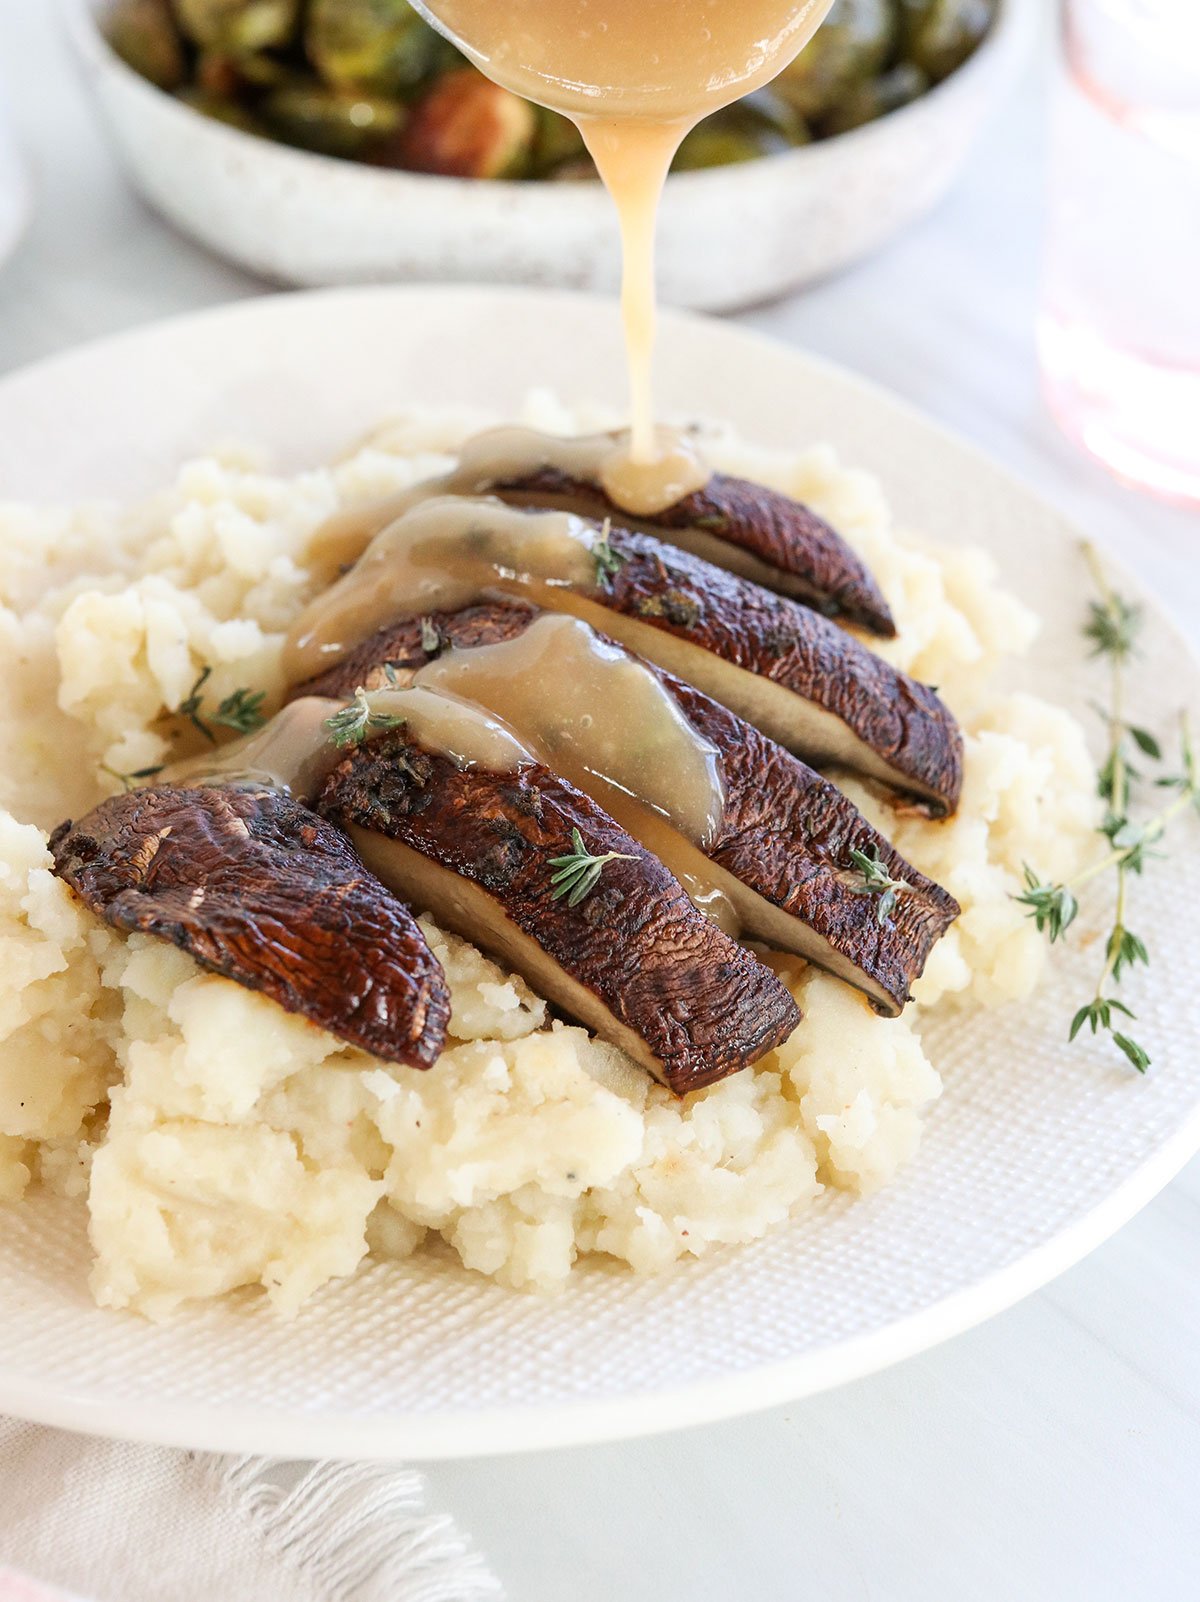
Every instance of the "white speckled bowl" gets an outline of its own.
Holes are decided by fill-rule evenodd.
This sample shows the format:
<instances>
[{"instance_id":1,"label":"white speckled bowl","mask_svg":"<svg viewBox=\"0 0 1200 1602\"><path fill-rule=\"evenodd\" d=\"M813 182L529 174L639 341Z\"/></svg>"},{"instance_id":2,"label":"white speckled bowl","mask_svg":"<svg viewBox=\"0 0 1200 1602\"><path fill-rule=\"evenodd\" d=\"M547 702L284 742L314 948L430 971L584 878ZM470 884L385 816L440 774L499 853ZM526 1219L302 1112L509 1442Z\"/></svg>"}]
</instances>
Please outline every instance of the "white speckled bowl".
<instances>
[{"instance_id":1,"label":"white speckled bowl","mask_svg":"<svg viewBox=\"0 0 1200 1602\"><path fill-rule=\"evenodd\" d=\"M131 178L145 198L178 226L221 254L274 280L305 285L404 280L516 283L608 290L618 282L619 250L609 202L597 184L545 184L445 179L369 167L285 147L208 119L139 78L110 51L95 23L104 0L61 0L75 51ZM747 165L677 175L669 184L662 215L659 282L667 303L723 311L793 289L866 255L939 201L965 163L975 135L1019 62L1039 0L1002 0L996 27L968 63L924 98L878 122L831 140Z\"/></svg>"}]
</instances>

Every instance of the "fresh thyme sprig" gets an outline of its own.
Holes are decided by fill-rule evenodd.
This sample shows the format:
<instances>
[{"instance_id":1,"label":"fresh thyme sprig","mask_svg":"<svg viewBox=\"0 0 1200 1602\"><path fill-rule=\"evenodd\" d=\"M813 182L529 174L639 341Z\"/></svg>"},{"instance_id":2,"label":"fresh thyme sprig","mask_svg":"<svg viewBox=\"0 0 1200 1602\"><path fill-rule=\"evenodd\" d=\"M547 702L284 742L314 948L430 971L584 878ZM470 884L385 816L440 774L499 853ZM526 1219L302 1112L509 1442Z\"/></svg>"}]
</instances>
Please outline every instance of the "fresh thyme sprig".
<instances>
[{"instance_id":1,"label":"fresh thyme sprig","mask_svg":"<svg viewBox=\"0 0 1200 1602\"><path fill-rule=\"evenodd\" d=\"M636 860L632 854L612 852L597 856L589 853L578 828L572 828L572 852L549 860L549 866L556 870L551 877L551 900L566 898L568 907L573 908L580 904L594 889L605 866L614 860Z\"/></svg>"},{"instance_id":2,"label":"fresh thyme sprig","mask_svg":"<svg viewBox=\"0 0 1200 1602\"><path fill-rule=\"evenodd\" d=\"M892 877L888 872L877 853L873 856L855 847L850 853L851 864L861 876L862 884L848 886L851 894L879 896L876 913L878 924L883 925L895 910L899 895L912 889L908 881Z\"/></svg>"},{"instance_id":3,"label":"fresh thyme sprig","mask_svg":"<svg viewBox=\"0 0 1200 1602\"><path fill-rule=\"evenodd\" d=\"M612 523L610 518L605 518L602 527L600 540L591 549L591 554L596 567L596 579L602 588L608 589L611 583L627 560L626 555L612 546L611 541Z\"/></svg>"},{"instance_id":4,"label":"fresh thyme sprig","mask_svg":"<svg viewBox=\"0 0 1200 1602\"><path fill-rule=\"evenodd\" d=\"M1024 867L1025 891L1013 899L1029 908L1038 930L1047 934L1051 943L1063 938L1079 912L1076 890L1107 871L1115 874L1114 918L1105 943L1104 960L1093 997L1075 1012L1068 1037L1072 1042L1086 1025L1094 1036L1103 1030L1138 1072L1144 1073L1151 1064L1148 1052L1117 1025L1122 1018L1136 1019L1130 1008L1109 992L1122 982L1131 968L1150 963L1145 942L1128 927L1129 877L1143 872L1151 851L1177 817L1190 808L1200 811L1200 773L1186 717L1181 728L1181 772L1155 780L1157 786L1178 791L1174 800L1145 822L1130 818L1131 792L1139 774L1131 765L1128 740L1150 760L1161 760L1161 744L1152 733L1128 721L1125 710L1125 667L1136 653L1143 617L1141 608L1113 592L1094 548L1085 544L1084 553L1100 595L1090 603L1083 633L1093 643L1092 655L1107 659L1110 676L1109 706L1101 711L1107 724L1108 746L1098 777L1098 791L1107 808L1099 831L1108 842L1110 851L1062 884L1047 883L1028 865Z\"/></svg>"},{"instance_id":5,"label":"fresh thyme sprig","mask_svg":"<svg viewBox=\"0 0 1200 1602\"><path fill-rule=\"evenodd\" d=\"M261 727L267 721L263 706L266 696L266 691L255 692L246 687L238 688L220 702L213 713L204 713L204 688L213 672L212 666L205 665L187 696L176 709L177 715L184 717L212 744L218 743L212 731L212 725L229 728L240 734L247 734Z\"/></svg>"},{"instance_id":6,"label":"fresh thyme sprig","mask_svg":"<svg viewBox=\"0 0 1200 1602\"><path fill-rule=\"evenodd\" d=\"M142 781L156 776L165 770L163 765L152 766L130 772L121 772L102 762L99 770L121 783L124 791L131 791Z\"/></svg>"},{"instance_id":7,"label":"fresh thyme sprig","mask_svg":"<svg viewBox=\"0 0 1200 1602\"><path fill-rule=\"evenodd\" d=\"M404 726L405 720L402 716L379 711L373 707L366 689L360 686L356 691L352 700L324 721L332 743L340 749L357 747L373 734Z\"/></svg>"}]
</instances>

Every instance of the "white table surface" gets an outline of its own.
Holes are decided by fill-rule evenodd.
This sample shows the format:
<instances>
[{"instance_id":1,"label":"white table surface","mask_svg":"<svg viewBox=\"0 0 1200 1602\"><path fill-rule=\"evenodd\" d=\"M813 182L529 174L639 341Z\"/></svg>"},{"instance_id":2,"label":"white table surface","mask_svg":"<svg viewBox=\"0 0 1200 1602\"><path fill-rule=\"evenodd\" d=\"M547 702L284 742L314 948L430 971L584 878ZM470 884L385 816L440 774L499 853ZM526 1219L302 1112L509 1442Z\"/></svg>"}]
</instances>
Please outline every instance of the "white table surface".
<instances>
[{"instance_id":1,"label":"white table surface","mask_svg":"<svg viewBox=\"0 0 1200 1602\"><path fill-rule=\"evenodd\" d=\"M1200 1593L1200 1160L1111 1242L1039 1296L936 1351L825 1396L752 1418L657 1440L430 1469L431 1496L471 1530L518 1602L973 1602L1181 1602ZM1200 518L1118 489L1056 434L1039 403L1031 340L1039 245L1042 124L1039 75L1032 73L979 149L968 180L934 217L874 261L804 296L750 314L746 322L845 363L901 393L1007 463L1145 572L1164 599L1200 640ZM48 0L0 0L0 86L35 172L37 211L25 245L0 273L0 372L99 334L261 291L264 287L183 240L138 203L119 177L61 52Z\"/></svg>"}]
</instances>

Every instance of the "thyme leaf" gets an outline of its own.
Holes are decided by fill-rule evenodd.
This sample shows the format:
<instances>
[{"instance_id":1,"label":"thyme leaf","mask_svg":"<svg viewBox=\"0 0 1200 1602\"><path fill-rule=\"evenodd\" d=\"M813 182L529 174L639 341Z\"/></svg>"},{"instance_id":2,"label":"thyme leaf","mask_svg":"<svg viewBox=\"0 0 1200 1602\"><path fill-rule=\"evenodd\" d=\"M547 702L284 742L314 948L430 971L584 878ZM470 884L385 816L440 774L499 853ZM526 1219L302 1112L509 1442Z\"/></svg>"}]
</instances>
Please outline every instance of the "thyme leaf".
<instances>
[{"instance_id":1,"label":"thyme leaf","mask_svg":"<svg viewBox=\"0 0 1200 1602\"><path fill-rule=\"evenodd\" d=\"M1093 997L1076 1011L1067 1037L1073 1042L1086 1025L1093 1036L1104 1032L1136 1071L1144 1074L1152 1063L1148 1052L1120 1026L1122 1019L1136 1017L1129 1007L1110 992L1136 967L1149 965L1151 955L1144 941L1127 926L1127 907L1131 876L1143 874L1149 860L1162 854L1151 849L1185 810L1200 810L1200 771L1186 718L1182 721L1180 771L1154 779L1155 786L1177 792L1174 799L1154 815L1140 821L1130 816L1132 784L1140 776L1128 761L1127 738L1150 761L1162 761L1162 746L1156 735L1126 718L1124 669L1137 647L1143 609L1113 592L1094 548L1083 547L1100 597L1090 602L1083 630L1095 656L1107 658L1110 678L1109 704L1100 710L1107 726L1108 746L1098 774L1098 792L1108 807L1098 830L1109 850L1065 883L1044 882L1030 866L1024 868L1025 891L1013 898L1028 908L1037 928L1053 943L1063 937L1078 913L1076 889L1109 871L1115 878L1113 919L1105 942L1104 960Z\"/></svg>"},{"instance_id":2,"label":"thyme leaf","mask_svg":"<svg viewBox=\"0 0 1200 1602\"><path fill-rule=\"evenodd\" d=\"M861 877L861 884L849 885L850 893L858 895L874 895L878 897L876 912L878 924L883 925L895 910L899 895L912 889L908 881L892 877L879 857L877 850L872 856L857 847L850 851L851 864Z\"/></svg>"},{"instance_id":3,"label":"thyme leaf","mask_svg":"<svg viewBox=\"0 0 1200 1602\"><path fill-rule=\"evenodd\" d=\"M203 689L212 673L212 667L205 664L186 698L181 702L176 710L178 715L188 719L200 734L215 745L215 737L201 715L203 703Z\"/></svg>"},{"instance_id":4,"label":"thyme leaf","mask_svg":"<svg viewBox=\"0 0 1200 1602\"><path fill-rule=\"evenodd\" d=\"M204 665L187 696L176 709L176 714L187 719L202 736L215 745L217 741L211 725L229 728L241 734L247 734L261 727L267 721L263 707L266 697L266 691L255 692L245 687L238 688L219 702L215 712L207 715L204 710L204 688L214 671L210 665Z\"/></svg>"},{"instance_id":5,"label":"thyme leaf","mask_svg":"<svg viewBox=\"0 0 1200 1602\"><path fill-rule=\"evenodd\" d=\"M266 691L253 692L246 688L239 688L220 702L211 719L212 723L246 734L262 727L266 720L266 715L262 709L266 696Z\"/></svg>"},{"instance_id":6,"label":"thyme leaf","mask_svg":"<svg viewBox=\"0 0 1200 1602\"><path fill-rule=\"evenodd\" d=\"M405 719L401 716L376 710L372 705L366 689L361 686L356 690L352 700L324 721L332 742L339 750L357 747L373 734L404 726Z\"/></svg>"},{"instance_id":7,"label":"thyme leaf","mask_svg":"<svg viewBox=\"0 0 1200 1602\"><path fill-rule=\"evenodd\" d=\"M1030 908L1038 931L1047 934L1052 945L1062 938L1077 916L1079 908L1077 898L1066 885L1051 885L1041 882L1037 873L1027 863L1023 869L1026 891L1013 899Z\"/></svg>"},{"instance_id":8,"label":"thyme leaf","mask_svg":"<svg viewBox=\"0 0 1200 1602\"><path fill-rule=\"evenodd\" d=\"M165 770L162 764L128 772L119 771L104 763L100 765L100 771L106 774L120 783L125 791L129 791L137 787L140 782L156 776Z\"/></svg>"},{"instance_id":9,"label":"thyme leaf","mask_svg":"<svg viewBox=\"0 0 1200 1602\"><path fill-rule=\"evenodd\" d=\"M1087 619L1083 628L1084 637L1092 644L1092 656L1107 656L1119 663L1126 661L1135 651L1144 619L1141 606L1130 602L1110 590L1105 583L1100 599L1089 601Z\"/></svg>"},{"instance_id":10,"label":"thyme leaf","mask_svg":"<svg viewBox=\"0 0 1200 1602\"><path fill-rule=\"evenodd\" d=\"M591 547L591 555L596 567L596 579L598 584L607 591L611 586L611 582L618 574L628 558L623 552L614 548L611 543L612 524L610 518L606 518L603 523L600 540Z\"/></svg>"},{"instance_id":11,"label":"thyme leaf","mask_svg":"<svg viewBox=\"0 0 1200 1602\"><path fill-rule=\"evenodd\" d=\"M577 907L596 886L606 865L614 860L637 860L633 854L611 852L601 855L592 855L588 850L578 828L572 827L572 852L549 860L549 866L556 870L551 876L551 899L557 901L565 897L569 908Z\"/></svg>"}]
</instances>

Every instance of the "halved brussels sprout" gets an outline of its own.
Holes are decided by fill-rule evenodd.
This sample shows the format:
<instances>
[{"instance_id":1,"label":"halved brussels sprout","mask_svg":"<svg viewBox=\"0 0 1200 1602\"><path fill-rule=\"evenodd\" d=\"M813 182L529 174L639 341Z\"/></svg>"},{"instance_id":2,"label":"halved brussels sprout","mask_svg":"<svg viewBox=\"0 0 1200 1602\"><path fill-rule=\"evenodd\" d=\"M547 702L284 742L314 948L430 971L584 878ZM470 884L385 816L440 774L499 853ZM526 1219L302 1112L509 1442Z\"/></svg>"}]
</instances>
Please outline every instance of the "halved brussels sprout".
<instances>
[{"instance_id":1,"label":"halved brussels sprout","mask_svg":"<svg viewBox=\"0 0 1200 1602\"><path fill-rule=\"evenodd\" d=\"M836 0L826 20L797 58L774 81L772 89L804 118L817 119L833 109L841 99L886 67L897 38L897 14L891 0Z\"/></svg>"},{"instance_id":2,"label":"halved brussels sprout","mask_svg":"<svg viewBox=\"0 0 1200 1602\"><path fill-rule=\"evenodd\" d=\"M106 37L116 54L137 73L164 90L174 90L184 82L187 70L185 49L168 0L118 0L107 16L105 26Z\"/></svg>"},{"instance_id":3,"label":"halved brussels sprout","mask_svg":"<svg viewBox=\"0 0 1200 1602\"><path fill-rule=\"evenodd\" d=\"M936 82L953 72L972 54L988 31L995 13L995 0L900 0L903 23L904 56Z\"/></svg>"},{"instance_id":4,"label":"halved brussels sprout","mask_svg":"<svg viewBox=\"0 0 1200 1602\"><path fill-rule=\"evenodd\" d=\"M279 59L262 52L237 56L214 50L204 50L197 58L194 74L195 88L218 99L237 99L245 92L252 93L286 82L290 71Z\"/></svg>"},{"instance_id":5,"label":"halved brussels sprout","mask_svg":"<svg viewBox=\"0 0 1200 1602\"><path fill-rule=\"evenodd\" d=\"M180 100L205 116L241 131L269 137L269 132L248 109L235 100L219 97L197 87L189 87L179 92Z\"/></svg>"},{"instance_id":6,"label":"halved brussels sprout","mask_svg":"<svg viewBox=\"0 0 1200 1602\"><path fill-rule=\"evenodd\" d=\"M322 78L334 86L363 88L386 94L401 94L412 89L437 66L441 37L403 0L310 0L303 35L307 55Z\"/></svg>"},{"instance_id":7,"label":"halved brussels sprout","mask_svg":"<svg viewBox=\"0 0 1200 1602\"><path fill-rule=\"evenodd\" d=\"M808 142L811 136L807 126L791 107L766 90L717 112L702 122L686 136L675 160L673 171L687 171L751 161L787 150Z\"/></svg>"},{"instance_id":8,"label":"halved brussels sprout","mask_svg":"<svg viewBox=\"0 0 1200 1602\"><path fill-rule=\"evenodd\" d=\"M480 178L518 178L528 172L539 124L533 105L497 85L470 66L442 76L416 104L401 138L388 152L397 156L399 165L431 174Z\"/></svg>"},{"instance_id":9,"label":"halved brussels sprout","mask_svg":"<svg viewBox=\"0 0 1200 1602\"><path fill-rule=\"evenodd\" d=\"M268 129L283 141L323 154L347 158L368 158L401 128L405 109L395 101L350 90L340 90L298 79L269 92L260 103L259 110Z\"/></svg>"},{"instance_id":10,"label":"halved brussels sprout","mask_svg":"<svg viewBox=\"0 0 1200 1602\"><path fill-rule=\"evenodd\" d=\"M850 131L898 109L922 96L931 87L928 75L907 61L859 85L838 104L820 123L820 133L826 137Z\"/></svg>"},{"instance_id":11,"label":"halved brussels sprout","mask_svg":"<svg viewBox=\"0 0 1200 1602\"><path fill-rule=\"evenodd\" d=\"M184 33L198 45L240 55L283 45L290 41L298 25L301 0L174 0L176 13Z\"/></svg>"},{"instance_id":12,"label":"halved brussels sprout","mask_svg":"<svg viewBox=\"0 0 1200 1602\"><path fill-rule=\"evenodd\" d=\"M552 110L534 106L537 123L529 175L535 177L557 175L561 169L583 163L590 176L596 176L579 129L571 120Z\"/></svg>"}]
</instances>

